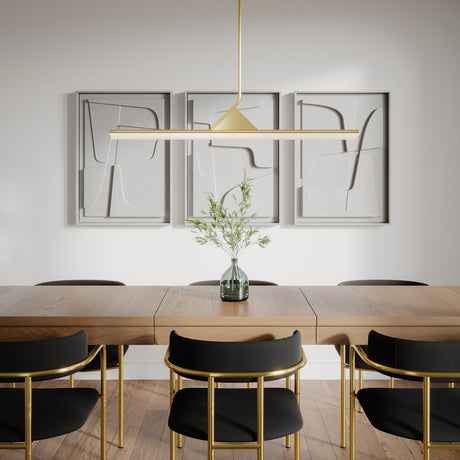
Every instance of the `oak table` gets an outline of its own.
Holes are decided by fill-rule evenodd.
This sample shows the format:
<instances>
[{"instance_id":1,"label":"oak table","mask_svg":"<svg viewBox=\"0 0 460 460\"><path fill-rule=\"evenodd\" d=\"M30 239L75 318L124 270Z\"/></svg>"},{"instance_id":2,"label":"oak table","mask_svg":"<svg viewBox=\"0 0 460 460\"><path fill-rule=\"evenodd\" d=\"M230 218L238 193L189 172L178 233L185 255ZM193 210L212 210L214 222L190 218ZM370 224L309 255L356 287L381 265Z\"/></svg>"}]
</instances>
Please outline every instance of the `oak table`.
<instances>
[{"instance_id":1,"label":"oak table","mask_svg":"<svg viewBox=\"0 0 460 460\"><path fill-rule=\"evenodd\" d=\"M323 286L313 287L309 286L301 288L317 319L317 344L366 344L369 331L373 329L383 334L408 339L454 341L460 340L460 286Z\"/></svg>"},{"instance_id":2,"label":"oak table","mask_svg":"<svg viewBox=\"0 0 460 460\"><path fill-rule=\"evenodd\" d=\"M47 339L71 334L83 329L88 333L88 343L112 345L123 344L154 344L154 315L167 291L168 287L118 286L0 286L0 341L22 341Z\"/></svg>"},{"instance_id":3,"label":"oak table","mask_svg":"<svg viewBox=\"0 0 460 460\"><path fill-rule=\"evenodd\" d=\"M224 302L220 300L218 286L159 287L152 286L4 286L0 288L0 340L35 340L67 335L85 328L90 343L119 344L166 344L171 329L192 337L213 340L240 340L287 336L297 329L301 331L304 344L330 344L367 343L367 333L373 328L382 333L399 337L430 340L460 340L460 286L309 286L305 287L285 286L251 286L249 300L242 302Z\"/></svg>"},{"instance_id":4,"label":"oak table","mask_svg":"<svg viewBox=\"0 0 460 460\"><path fill-rule=\"evenodd\" d=\"M297 330L301 331L303 344L316 344L316 319L300 288L292 286L251 286L248 300L240 302L225 302L220 299L219 287L213 286L188 286L186 287L170 287L155 316L155 344L167 344L169 340L169 332L174 329L181 335L193 338L207 340L252 340L287 337Z\"/></svg>"}]
</instances>

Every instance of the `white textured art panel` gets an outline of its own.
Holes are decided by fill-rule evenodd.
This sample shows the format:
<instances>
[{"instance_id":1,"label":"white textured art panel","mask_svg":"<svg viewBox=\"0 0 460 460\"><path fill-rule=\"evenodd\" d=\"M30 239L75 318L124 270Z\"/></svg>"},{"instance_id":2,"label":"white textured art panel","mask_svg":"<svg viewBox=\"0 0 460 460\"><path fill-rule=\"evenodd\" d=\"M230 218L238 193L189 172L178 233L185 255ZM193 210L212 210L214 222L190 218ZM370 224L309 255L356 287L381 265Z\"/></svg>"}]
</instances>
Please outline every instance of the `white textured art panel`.
<instances>
[{"instance_id":1,"label":"white textured art panel","mask_svg":"<svg viewBox=\"0 0 460 460\"><path fill-rule=\"evenodd\" d=\"M339 140L302 141L297 145L296 168L296 223L384 223L388 221L387 198L387 115L388 95L384 93L342 94L320 94L298 93L295 100L296 120L296 129L360 129L360 139L343 141Z\"/></svg>"},{"instance_id":2,"label":"white textured art panel","mask_svg":"<svg viewBox=\"0 0 460 460\"><path fill-rule=\"evenodd\" d=\"M165 143L161 141L122 141L110 140L108 133L110 129L164 129L169 127L169 94L163 93L110 93L79 93L80 124L79 167L79 178L78 182L80 200L78 217L79 223L120 224L165 223L169 221L169 158Z\"/></svg>"},{"instance_id":3,"label":"white textured art panel","mask_svg":"<svg viewBox=\"0 0 460 460\"><path fill-rule=\"evenodd\" d=\"M256 213L258 222L274 223L279 221L278 200L278 142L267 140L237 140L235 141L189 141L187 150L188 188L188 217L199 217L203 209L207 208L206 193L211 191L225 206L231 206L231 198L243 176L243 169L253 180L251 212ZM236 94L228 93L217 94L199 93L187 93L187 129L210 129L235 102ZM247 93L243 95L238 108L258 129L278 129L278 116L279 96L275 93Z\"/></svg>"}]
</instances>

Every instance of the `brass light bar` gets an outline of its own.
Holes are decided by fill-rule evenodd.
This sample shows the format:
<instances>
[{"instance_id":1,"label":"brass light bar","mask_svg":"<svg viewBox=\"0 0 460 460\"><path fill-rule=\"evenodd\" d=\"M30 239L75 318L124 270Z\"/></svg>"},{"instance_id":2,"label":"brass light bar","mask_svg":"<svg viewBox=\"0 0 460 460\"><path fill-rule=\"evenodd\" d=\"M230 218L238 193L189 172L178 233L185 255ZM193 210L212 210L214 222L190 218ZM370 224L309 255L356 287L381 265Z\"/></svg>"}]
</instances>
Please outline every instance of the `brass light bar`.
<instances>
[{"instance_id":1,"label":"brass light bar","mask_svg":"<svg viewBox=\"0 0 460 460\"><path fill-rule=\"evenodd\" d=\"M359 136L359 130L258 130L237 108L241 100L241 0L238 0L238 94L237 99L233 106L224 114L210 130L149 130L145 129L137 130L110 130L110 139L117 140L206 140L237 139L261 139L284 140L321 139L337 139L342 140L357 139Z\"/></svg>"},{"instance_id":2,"label":"brass light bar","mask_svg":"<svg viewBox=\"0 0 460 460\"><path fill-rule=\"evenodd\" d=\"M359 130L214 130L209 130L110 130L110 138L116 140L210 140L233 139L261 139L284 140L321 139L357 139L359 136Z\"/></svg>"}]
</instances>

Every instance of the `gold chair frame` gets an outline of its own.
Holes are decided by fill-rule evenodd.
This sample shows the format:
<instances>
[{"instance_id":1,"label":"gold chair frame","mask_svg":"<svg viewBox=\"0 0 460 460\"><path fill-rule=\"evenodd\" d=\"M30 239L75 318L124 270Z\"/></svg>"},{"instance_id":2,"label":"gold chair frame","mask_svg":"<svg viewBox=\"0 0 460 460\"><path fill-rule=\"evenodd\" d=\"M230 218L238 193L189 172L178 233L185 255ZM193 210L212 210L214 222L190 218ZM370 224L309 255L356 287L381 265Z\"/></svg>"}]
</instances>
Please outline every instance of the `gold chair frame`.
<instances>
[{"instance_id":1,"label":"gold chair frame","mask_svg":"<svg viewBox=\"0 0 460 460\"><path fill-rule=\"evenodd\" d=\"M70 372L76 372L88 364L101 352L101 389L99 398L101 403L101 448L100 450L101 460L106 460L106 433L107 429L106 424L106 350L105 345L100 345L95 347L89 355L83 360L73 365L60 368L40 371L28 372L0 373L0 378L24 378L25 416L25 439L24 443L0 443L0 449L25 449L25 460L32 460L32 450L33 444L37 441L32 441L32 378L53 375L67 374Z\"/></svg>"},{"instance_id":2,"label":"gold chair frame","mask_svg":"<svg viewBox=\"0 0 460 460\"><path fill-rule=\"evenodd\" d=\"M396 374L423 378L423 439L422 443L423 449L423 460L430 460L430 449L460 449L460 443L449 443L431 442L430 437L430 406L431 378L460 378L460 372L431 372L413 371L402 369L394 368L377 363L368 358L361 346L351 344L349 361L350 365L350 372L354 372L355 368L355 358L357 353L362 360L368 365L373 367L377 372L381 371ZM355 392L355 384L354 379L350 379L350 386L350 460L355 460L355 402L357 398ZM448 387L453 388L452 383Z\"/></svg>"},{"instance_id":3,"label":"gold chair frame","mask_svg":"<svg viewBox=\"0 0 460 460\"><path fill-rule=\"evenodd\" d=\"M118 350L119 358L118 365L111 367L106 367L106 370L114 370L118 369L118 447L123 449L124 445L124 345L118 345ZM70 387L73 388L74 386L74 373L70 377ZM79 371L84 373L89 372L97 372L97 369L93 370L85 370Z\"/></svg>"},{"instance_id":4,"label":"gold chair frame","mask_svg":"<svg viewBox=\"0 0 460 460\"><path fill-rule=\"evenodd\" d=\"M346 448L346 374L346 370L349 369L349 379L354 381L354 372L352 373L350 369L350 365L346 363L346 345L340 345L341 373L340 417L341 429L341 447ZM360 368L357 367L354 369L358 371L358 392L363 386L363 372L377 372L377 370ZM390 377L389 384L390 388L394 388L394 377ZM361 414L362 408L358 403L358 410Z\"/></svg>"},{"instance_id":5,"label":"gold chair frame","mask_svg":"<svg viewBox=\"0 0 460 460\"><path fill-rule=\"evenodd\" d=\"M300 377L299 370L308 362L302 349L301 361L295 365L287 368L263 372L229 373L221 372L209 372L183 368L170 362L169 357L169 346L165 358L165 364L170 370L170 408L176 392L182 387L182 379L180 374L207 378L208 398L208 460L214 460L216 450L225 449L257 449L257 460L263 460L264 456L264 379L268 377L282 377L287 374L294 374L294 392L298 402L300 405ZM215 395L216 379L221 379L223 378L245 379L250 378L257 379L257 441L254 443L218 443L214 441L215 425ZM300 460L300 430L294 433L294 460ZM175 460L176 457L175 432L170 429L170 460ZM178 435L178 447L182 446L182 436Z\"/></svg>"}]
</instances>

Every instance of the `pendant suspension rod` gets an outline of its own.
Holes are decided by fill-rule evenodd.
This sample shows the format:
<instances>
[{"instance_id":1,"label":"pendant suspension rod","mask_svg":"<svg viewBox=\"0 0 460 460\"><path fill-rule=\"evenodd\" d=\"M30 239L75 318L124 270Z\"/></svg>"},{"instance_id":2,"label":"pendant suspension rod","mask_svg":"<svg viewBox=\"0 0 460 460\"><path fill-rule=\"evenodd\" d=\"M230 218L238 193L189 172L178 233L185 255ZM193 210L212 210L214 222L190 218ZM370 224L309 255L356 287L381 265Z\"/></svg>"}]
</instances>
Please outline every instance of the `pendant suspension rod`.
<instances>
[{"instance_id":1,"label":"pendant suspension rod","mask_svg":"<svg viewBox=\"0 0 460 460\"><path fill-rule=\"evenodd\" d=\"M238 0L238 98L236 103L235 106L240 102L241 98L241 68L242 62L241 29L241 0Z\"/></svg>"},{"instance_id":2,"label":"pendant suspension rod","mask_svg":"<svg viewBox=\"0 0 460 460\"><path fill-rule=\"evenodd\" d=\"M241 21L241 0L238 0L238 93L236 102L232 106L217 122L211 129L211 130L215 128L224 120L236 109L240 102L242 94L241 89L241 68L242 58Z\"/></svg>"},{"instance_id":3,"label":"pendant suspension rod","mask_svg":"<svg viewBox=\"0 0 460 460\"><path fill-rule=\"evenodd\" d=\"M241 74L242 76L241 67L242 56L241 33L241 0L238 0L238 94L237 99L233 106L230 108L228 112L230 112L237 107L241 99Z\"/></svg>"}]
</instances>

